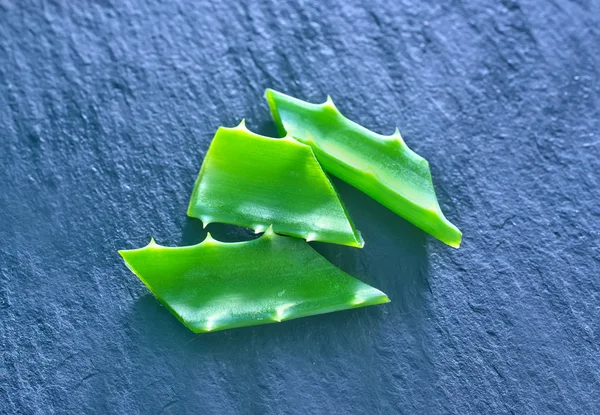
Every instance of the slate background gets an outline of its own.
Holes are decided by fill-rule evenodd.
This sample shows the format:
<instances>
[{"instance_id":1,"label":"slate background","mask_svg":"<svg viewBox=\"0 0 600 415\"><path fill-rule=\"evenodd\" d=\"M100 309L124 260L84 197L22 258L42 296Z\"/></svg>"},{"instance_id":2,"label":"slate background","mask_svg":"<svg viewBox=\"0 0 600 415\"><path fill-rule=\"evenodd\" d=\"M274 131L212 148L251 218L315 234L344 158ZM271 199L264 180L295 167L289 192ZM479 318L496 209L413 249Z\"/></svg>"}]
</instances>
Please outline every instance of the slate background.
<instances>
[{"instance_id":1,"label":"slate background","mask_svg":"<svg viewBox=\"0 0 600 415\"><path fill-rule=\"evenodd\" d=\"M452 1L442 5L432 1L275 1L237 2L129 0L64 1L0 0L0 398L0 413L126 413L363 414L600 413L600 254L598 189L600 161L600 3L596 1ZM438 195L446 215L464 231L464 245L456 251L434 240L347 185L335 181L367 243L363 250L321 244L316 247L343 270L387 292L393 303L284 323L197 336L183 328L125 267L115 250L142 246L153 236L164 245L190 244L204 239L199 221L185 218L187 201L205 151L218 125L233 126L244 116L251 130L275 133L262 93L267 86L317 103L330 93L344 114L370 128L389 135L397 124L408 144L430 161ZM210 225L222 240L239 240L249 236L243 230Z\"/></svg>"}]
</instances>

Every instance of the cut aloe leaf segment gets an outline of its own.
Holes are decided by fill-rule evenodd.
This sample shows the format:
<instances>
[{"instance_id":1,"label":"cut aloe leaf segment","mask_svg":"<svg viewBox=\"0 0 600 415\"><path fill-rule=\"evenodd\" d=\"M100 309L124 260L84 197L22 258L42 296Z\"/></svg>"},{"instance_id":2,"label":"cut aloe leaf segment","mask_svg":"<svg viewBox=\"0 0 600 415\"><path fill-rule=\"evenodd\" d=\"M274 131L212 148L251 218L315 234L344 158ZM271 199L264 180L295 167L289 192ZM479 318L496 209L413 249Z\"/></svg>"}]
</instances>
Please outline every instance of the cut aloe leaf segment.
<instances>
[{"instance_id":1,"label":"cut aloe leaf segment","mask_svg":"<svg viewBox=\"0 0 600 415\"><path fill-rule=\"evenodd\" d=\"M325 170L359 189L391 210L443 242L453 247L459 247L463 235L458 228L446 219L440 208L433 186L428 161L408 148L397 129L390 137L375 133L344 117L335 106L330 97L323 104L311 104L273 90L267 89L266 98L274 120L280 133L292 136L301 143L311 146L318 160Z\"/></svg>"},{"instance_id":2,"label":"cut aloe leaf segment","mask_svg":"<svg viewBox=\"0 0 600 415\"><path fill-rule=\"evenodd\" d=\"M210 146L195 184L187 212L189 216L201 219L205 225L212 222L219 222L247 227L261 233L271 225L276 233L298 237L310 241L320 241L362 248L364 242L349 216L336 190L316 159L311 147L298 142L290 136L281 139L266 137L250 132L243 122L235 128L219 128Z\"/></svg>"},{"instance_id":3,"label":"cut aloe leaf segment","mask_svg":"<svg viewBox=\"0 0 600 415\"><path fill-rule=\"evenodd\" d=\"M192 246L171 248L161 246L152 241L145 248L119 251L128 267L179 320L192 331L199 333L253 325L272 323L318 314L389 302L388 297L380 291L348 275L330 263L307 244L304 240L277 235L270 228L256 240L234 243L225 243L214 240L209 234L202 243Z\"/></svg>"}]
</instances>

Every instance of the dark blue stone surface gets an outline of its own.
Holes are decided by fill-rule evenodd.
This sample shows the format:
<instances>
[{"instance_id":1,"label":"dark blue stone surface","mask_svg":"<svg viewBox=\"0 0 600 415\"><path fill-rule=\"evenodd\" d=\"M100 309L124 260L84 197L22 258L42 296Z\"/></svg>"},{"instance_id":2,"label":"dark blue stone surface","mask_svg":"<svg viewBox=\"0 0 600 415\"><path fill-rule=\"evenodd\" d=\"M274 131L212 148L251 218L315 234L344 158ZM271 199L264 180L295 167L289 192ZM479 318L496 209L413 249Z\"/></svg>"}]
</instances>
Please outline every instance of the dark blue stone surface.
<instances>
[{"instance_id":1,"label":"dark blue stone surface","mask_svg":"<svg viewBox=\"0 0 600 415\"><path fill-rule=\"evenodd\" d=\"M239 2L128 0L0 0L0 413L253 414L503 414L600 413L600 28L600 1L431 1L272 1ZM439 243L345 184L335 181L367 243L363 250L327 245L316 246L338 267L388 293L393 303L271 325L197 336L183 328L126 268L115 250L145 245L151 236L164 245L190 244L204 239L200 223L185 217L187 201L204 154L218 126L234 126L244 116L251 130L274 133L262 92L267 86L316 103L331 93L338 107L349 117L379 132L391 134L397 125L410 146L430 161L438 196L446 215L464 231L463 245L458 251ZM227 241L249 237L244 231L211 224L217 236Z\"/></svg>"}]
</instances>

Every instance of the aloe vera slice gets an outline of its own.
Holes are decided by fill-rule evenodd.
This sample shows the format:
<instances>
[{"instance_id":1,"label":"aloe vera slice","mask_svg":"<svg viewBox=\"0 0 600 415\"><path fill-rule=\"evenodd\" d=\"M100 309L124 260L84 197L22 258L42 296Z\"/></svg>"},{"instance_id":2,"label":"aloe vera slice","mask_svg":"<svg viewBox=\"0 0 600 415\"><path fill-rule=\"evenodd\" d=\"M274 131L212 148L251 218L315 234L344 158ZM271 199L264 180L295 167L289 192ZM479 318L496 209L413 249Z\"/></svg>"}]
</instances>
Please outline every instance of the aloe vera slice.
<instances>
[{"instance_id":1,"label":"aloe vera slice","mask_svg":"<svg viewBox=\"0 0 600 415\"><path fill-rule=\"evenodd\" d=\"M375 133L344 117L335 106L329 96L324 104L312 104L267 88L265 95L280 134L291 134L297 141L311 146L318 160L326 171L349 183L412 223L448 245L458 248L462 238L462 234L457 227L445 218L438 203L433 186L428 161L408 148L397 129L390 137Z\"/></svg>"},{"instance_id":2,"label":"aloe vera slice","mask_svg":"<svg viewBox=\"0 0 600 415\"><path fill-rule=\"evenodd\" d=\"M192 246L175 248L159 246L153 240L145 248L119 251L128 266L166 307L188 328L197 333L278 322L312 315L389 302L388 297L380 291L352 277L335 267L308 245L304 240L276 235L270 227L262 236L255 240L235 243L225 243L214 240L209 234L202 243Z\"/></svg>"},{"instance_id":3,"label":"aloe vera slice","mask_svg":"<svg viewBox=\"0 0 600 415\"><path fill-rule=\"evenodd\" d=\"M219 128L211 144L196 181L187 212L189 216L201 219L205 225L212 222L219 222L253 228L258 234L272 225L275 232L306 239L358 247L365 245L361 235L356 229L335 189L315 157L311 148L295 140L290 136L280 139L262 136L248 131L243 122L235 128Z\"/></svg>"}]
</instances>

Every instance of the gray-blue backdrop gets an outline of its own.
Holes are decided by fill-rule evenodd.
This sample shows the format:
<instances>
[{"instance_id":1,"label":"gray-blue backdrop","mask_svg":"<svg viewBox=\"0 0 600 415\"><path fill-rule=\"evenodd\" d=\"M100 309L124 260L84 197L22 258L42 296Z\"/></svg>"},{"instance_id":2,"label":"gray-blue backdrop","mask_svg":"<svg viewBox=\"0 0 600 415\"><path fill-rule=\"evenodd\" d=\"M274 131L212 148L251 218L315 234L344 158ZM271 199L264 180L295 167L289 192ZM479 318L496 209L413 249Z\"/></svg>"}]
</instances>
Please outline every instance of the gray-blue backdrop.
<instances>
[{"instance_id":1,"label":"gray-blue backdrop","mask_svg":"<svg viewBox=\"0 0 600 415\"><path fill-rule=\"evenodd\" d=\"M599 236L600 98L600 2L596 0L414 1L284 1L0 0L0 413L385 414L600 413L600 240ZM267 86L318 103L330 93L345 115L379 132L391 134L398 125L407 143L430 162L439 200L448 217L464 231L463 246L457 251L438 242L344 183L335 181L367 244L363 250L320 244L316 248L340 268L389 294L391 304L264 326L197 336L183 328L126 268L115 250L143 246L153 236L164 245L190 244L204 239L200 223L184 216L189 194L212 135L220 125L234 126L245 116L250 129L267 134L275 134L262 93ZM238 240L249 236L245 231L211 224L219 239Z\"/></svg>"}]
</instances>

